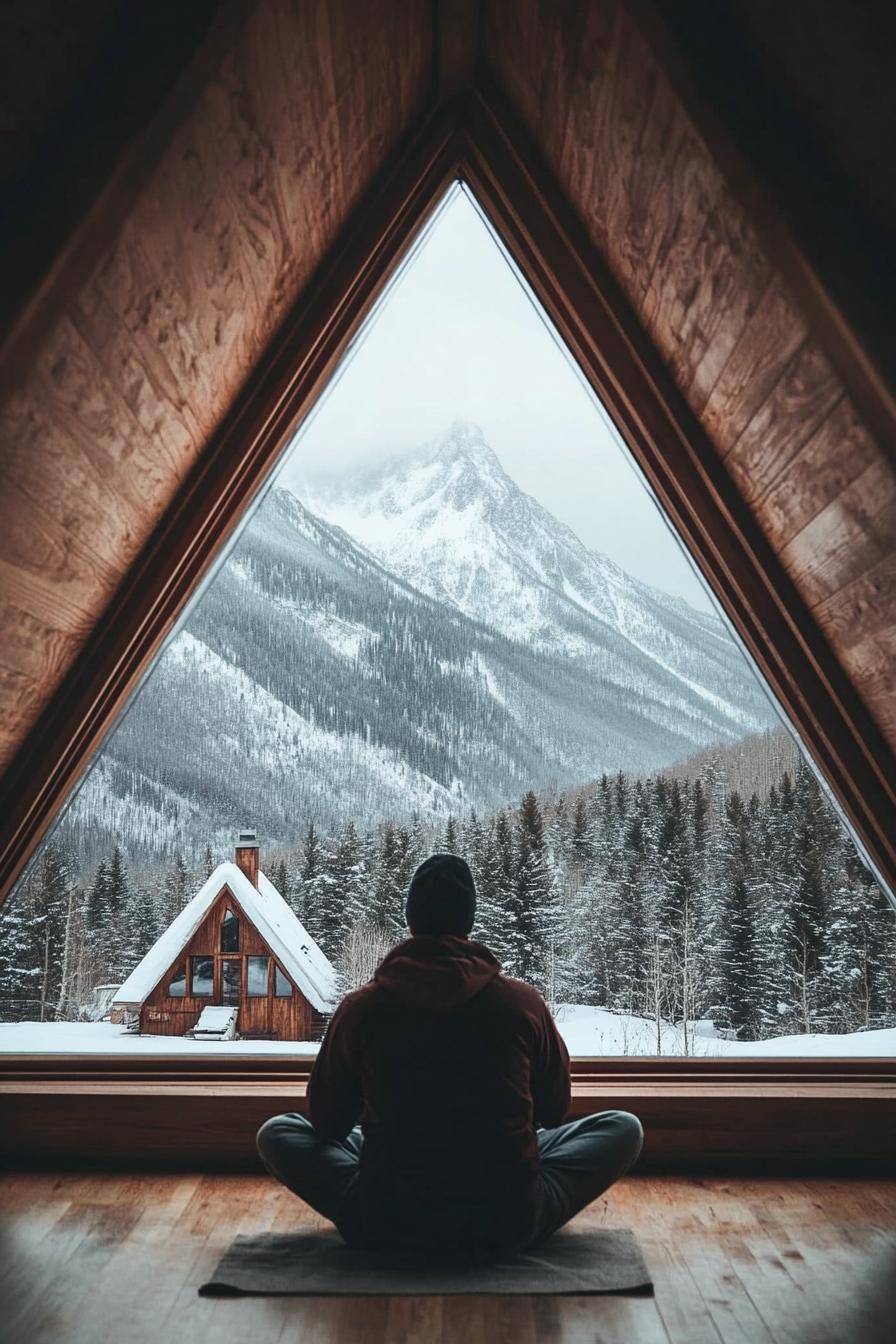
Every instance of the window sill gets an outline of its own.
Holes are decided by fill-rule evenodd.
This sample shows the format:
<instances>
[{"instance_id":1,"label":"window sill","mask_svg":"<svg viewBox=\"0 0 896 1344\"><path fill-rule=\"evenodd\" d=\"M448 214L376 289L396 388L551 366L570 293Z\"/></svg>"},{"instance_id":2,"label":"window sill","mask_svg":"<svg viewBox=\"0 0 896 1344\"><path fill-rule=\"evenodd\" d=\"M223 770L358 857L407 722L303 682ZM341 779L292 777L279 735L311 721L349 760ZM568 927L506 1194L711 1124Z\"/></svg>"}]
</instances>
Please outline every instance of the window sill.
<instances>
[{"instance_id":1,"label":"window sill","mask_svg":"<svg viewBox=\"0 0 896 1344\"><path fill-rule=\"evenodd\" d=\"M627 1058L574 1060L571 1117L610 1107L637 1112L648 1134L640 1168L653 1171L733 1172L896 1172L896 1059L744 1059L732 1060ZM0 1150L12 1166L170 1168L249 1170L256 1166L254 1136L262 1121L280 1110L303 1110L311 1061L280 1062L268 1058L219 1060L145 1056L133 1061L111 1057L0 1056Z\"/></svg>"}]
</instances>

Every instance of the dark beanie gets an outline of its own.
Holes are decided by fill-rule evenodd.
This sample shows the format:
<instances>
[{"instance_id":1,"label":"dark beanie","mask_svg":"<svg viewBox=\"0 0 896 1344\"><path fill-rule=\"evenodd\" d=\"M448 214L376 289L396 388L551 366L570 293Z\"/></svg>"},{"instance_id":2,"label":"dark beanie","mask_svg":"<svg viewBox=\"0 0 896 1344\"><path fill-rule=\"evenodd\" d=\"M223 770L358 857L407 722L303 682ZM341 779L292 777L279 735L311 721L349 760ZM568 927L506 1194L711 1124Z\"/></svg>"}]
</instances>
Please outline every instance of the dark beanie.
<instances>
[{"instance_id":1,"label":"dark beanie","mask_svg":"<svg viewBox=\"0 0 896 1344\"><path fill-rule=\"evenodd\" d=\"M417 868L409 886L406 904L406 917L409 928L416 934L433 936L450 935L466 937L470 932L474 921L476 906L476 891L473 875L465 860L452 854L438 853L432 855Z\"/></svg>"}]
</instances>

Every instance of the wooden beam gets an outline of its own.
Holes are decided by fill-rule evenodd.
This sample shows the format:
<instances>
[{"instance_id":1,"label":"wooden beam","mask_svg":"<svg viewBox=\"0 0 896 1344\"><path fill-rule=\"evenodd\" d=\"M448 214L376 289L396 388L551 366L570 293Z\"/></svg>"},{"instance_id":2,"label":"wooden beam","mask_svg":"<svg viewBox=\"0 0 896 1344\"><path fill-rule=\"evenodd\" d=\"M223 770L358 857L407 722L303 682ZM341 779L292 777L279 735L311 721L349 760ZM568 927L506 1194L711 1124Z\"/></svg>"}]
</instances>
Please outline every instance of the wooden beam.
<instances>
[{"instance_id":1,"label":"wooden beam","mask_svg":"<svg viewBox=\"0 0 896 1344\"><path fill-rule=\"evenodd\" d=\"M652 1059L574 1059L571 1118L616 1107L636 1112L646 1127L646 1144L639 1170L709 1172L895 1172L896 1162L891 1136L896 1118L896 1060ZM52 1058L0 1058L0 1150L11 1167L257 1169L254 1135L268 1116L286 1110L304 1111L310 1061L279 1061L269 1057L189 1060L182 1057Z\"/></svg>"},{"instance_id":2,"label":"wooden beam","mask_svg":"<svg viewBox=\"0 0 896 1344\"><path fill-rule=\"evenodd\" d=\"M411 241L456 174L459 150L453 114L434 113L379 177L316 278L300 298L266 356L202 456L46 710L4 776L0 790L0 902L7 895L151 661L269 475L289 439L326 386L338 362L403 257Z\"/></svg>"},{"instance_id":3,"label":"wooden beam","mask_svg":"<svg viewBox=\"0 0 896 1344\"><path fill-rule=\"evenodd\" d=\"M437 66L436 81L440 99L450 101L468 92L474 85L479 55L482 0L435 0L436 35L435 48Z\"/></svg>"},{"instance_id":4,"label":"wooden beam","mask_svg":"<svg viewBox=\"0 0 896 1344\"><path fill-rule=\"evenodd\" d=\"M540 158L538 151L498 90L484 80L469 107L463 174L619 431L784 710L794 724L890 891L896 891L896 766L891 749L858 696L705 433L668 372L626 298Z\"/></svg>"}]
</instances>

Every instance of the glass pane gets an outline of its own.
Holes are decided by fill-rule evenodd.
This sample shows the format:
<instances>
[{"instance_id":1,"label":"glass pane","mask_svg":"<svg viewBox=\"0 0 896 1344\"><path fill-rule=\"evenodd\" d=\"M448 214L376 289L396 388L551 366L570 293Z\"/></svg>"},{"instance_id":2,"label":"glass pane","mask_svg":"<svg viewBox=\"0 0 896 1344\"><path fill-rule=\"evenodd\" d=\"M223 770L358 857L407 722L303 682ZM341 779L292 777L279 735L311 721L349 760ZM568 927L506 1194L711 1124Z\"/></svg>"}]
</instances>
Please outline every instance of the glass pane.
<instances>
[{"instance_id":1,"label":"glass pane","mask_svg":"<svg viewBox=\"0 0 896 1344\"><path fill-rule=\"evenodd\" d=\"M192 995L197 996L211 996L214 991L214 961L212 957L204 956L193 956L191 960L191 973Z\"/></svg>"},{"instance_id":2,"label":"glass pane","mask_svg":"<svg viewBox=\"0 0 896 1344\"><path fill-rule=\"evenodd\" d=\"M176 997L181 997L185 996L186 990L186 972L185 968L176 972L169 985L168 990L169 996Z\"/></svg>"},{"instance_id":3,"label":"glass pane","mask_svg":"<svg viewBox=\"0 0 896 1344\"><path fill-rule=\"evenodd\" d=\"M220 952L231 953L239 951L240 935L240 920L232 910L228 909L225 914L220 933Z\"/></svg>"},{"instance_id":4,"label":"glass pane","mask_svg":"<svg viewBox=\"0 0 896 1344\"><path fill-rule=\"evenodd\" d=\"M292 997L292 985L278 965L275 964L275 997Z\"/></svg>"},{"instance_id":5,"label":"glass pane","mask_svg":"<svg viewBox=\"0 0 896 1344\"><path fill-rule=\"evenodd\" d=\"M248 996L253 997L266 996L268 991L268 978L269 958L265 956L248 956L247 989Z\"/></svg>"},{"instance_id":6,"label":"glass pane","mask_svg":"<svg viewBox=\"0 0 896 1344\"><path fill-rule=\"evenodd\" d=\"M239 959L228 959L221 962L222 974L222 1004L238 1004L240 999L241 973L241 963Z\"/></svg>"}]
</instances>

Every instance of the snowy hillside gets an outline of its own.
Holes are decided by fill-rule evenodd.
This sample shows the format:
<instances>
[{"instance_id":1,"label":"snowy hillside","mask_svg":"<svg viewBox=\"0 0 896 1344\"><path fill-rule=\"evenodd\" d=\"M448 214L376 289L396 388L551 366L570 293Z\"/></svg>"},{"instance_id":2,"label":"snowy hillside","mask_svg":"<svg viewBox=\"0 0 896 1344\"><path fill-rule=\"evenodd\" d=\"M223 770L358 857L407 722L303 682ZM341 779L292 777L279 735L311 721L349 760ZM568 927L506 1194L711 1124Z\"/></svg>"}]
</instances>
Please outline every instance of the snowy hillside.
<instances>
[{"instance_id":1,"label":"snowy hillside","mask_svg":"<svg viewBox=\"0 0 896 1344\"><path fill-rule=\"evenodd\" d=\"M366 474L329 480L319 477L298 492L309 508L364 544L389 568L419 589L536 650L589 659L610 638L625 653L644 655L679 679L688 693L704 698L746 729L757 726L755 696L740 704L741 668L733 684L727 678L736 653L720 620L630 577L610 559L589 549L578 537L510 479L477 426L457 421L442 440L386 462Z\"/></svg>"},{"instance_id":2,"label":"snowy hillside","mask_svg":"<svg viewBox=\"0 0 896 1344\"><path fill-rule=\"evenodd\" d=\"M416 813L424 820L501 806L529 788L573 784L608 770L650 771L714 743L732 742L772 720L766 700L718 620L628 578L515 487L475 430L456 428L442 444L314 498L317 514L284 489L272 489L182 632L171 645L97 763L67 821L78 849L89 861L116 836L145 857L181 851L194 855L243 824L255 824L266 841L292 842L312 818L325 830L350 818L363 826Z\"/></svg>"}]
</instances>

